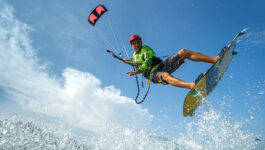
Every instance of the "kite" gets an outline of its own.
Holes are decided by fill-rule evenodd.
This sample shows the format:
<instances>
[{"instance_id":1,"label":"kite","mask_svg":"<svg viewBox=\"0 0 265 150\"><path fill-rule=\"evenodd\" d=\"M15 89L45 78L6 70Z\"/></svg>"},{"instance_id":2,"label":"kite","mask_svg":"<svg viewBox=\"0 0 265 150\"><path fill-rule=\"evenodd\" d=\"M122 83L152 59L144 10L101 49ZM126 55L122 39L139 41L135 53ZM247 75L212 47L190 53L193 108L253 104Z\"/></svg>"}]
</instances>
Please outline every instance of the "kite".
<instances>
[{"instance_id":1,"label":"kite","mask_svg":"<svg viewBox=\"0 0 265 150\"><path fill-rule=\"evenodd\" d=\"M97 21L104 13L108 11L104 5L100 5L96 7L90 14L88 18L89 23L93 26L95 26L95 25Z\"/></svg>"}]
</instances>

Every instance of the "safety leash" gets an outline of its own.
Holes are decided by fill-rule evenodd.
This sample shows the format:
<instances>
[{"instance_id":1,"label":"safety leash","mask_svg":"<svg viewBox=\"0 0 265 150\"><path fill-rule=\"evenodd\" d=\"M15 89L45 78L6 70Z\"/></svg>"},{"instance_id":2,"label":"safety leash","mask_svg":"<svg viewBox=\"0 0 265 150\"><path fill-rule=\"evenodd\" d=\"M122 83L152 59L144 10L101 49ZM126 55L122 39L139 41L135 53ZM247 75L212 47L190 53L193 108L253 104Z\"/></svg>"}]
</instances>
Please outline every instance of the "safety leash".
<instances>
[{"instance_id":1,"label":"safety leash","mask_svg":"<svg viewBox=\"0 0 265 150\"><path fill-rule=\"evenodd\" d=\"M148 79L148 89L145 95L141 101L137 101L140 91L139 81L137 75L135 75L137 86L137 90L138 88L137 94L135 100L136 104L140 104L145 101L146 98L149 92L150 88L150 82ZM134 72L136 70L134 66L133 69L134 67Z\"/></svg>"},{"instance_id":2,"label":"safety leash","mask_svg":"<svg viewBox=\"0 0 265 150\"><path fill-rule=\"evenodd\" d=\"M145 95L141 101L138 101L138 99L140 91L140 87L138 77L139 76L135 75L137 86L137 90L138 88L136 98L135 97L135 102L136 104L140 104L144 102L149 92L150 88L150 82L148 79L148 87L147 91ZM108 53L112 54L113 57L118 59L124 62L124 60L120 57L114 54L111 50L107 50ZM130 64L128 64L132 66L134 71L136 71L135 66L134 66ZM121 54L120 55L121 57Z\"/></svg>"}]
</instances>

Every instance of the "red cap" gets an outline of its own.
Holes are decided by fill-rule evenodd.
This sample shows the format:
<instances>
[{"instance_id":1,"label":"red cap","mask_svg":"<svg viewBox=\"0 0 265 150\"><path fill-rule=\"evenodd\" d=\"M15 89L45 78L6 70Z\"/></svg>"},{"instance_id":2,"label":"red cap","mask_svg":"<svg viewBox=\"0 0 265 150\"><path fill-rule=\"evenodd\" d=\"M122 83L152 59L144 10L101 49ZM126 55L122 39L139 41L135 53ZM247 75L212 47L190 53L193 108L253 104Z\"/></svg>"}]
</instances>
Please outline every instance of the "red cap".
<instances>
[{"instance_id":1,"label":"red cap","mask_svg":"<svg viewBox=\"0 0 265 150\"><path fill-rule=\"evenodd\" d=\"M141 41L141 37L137 35L132 35L130 39L130 43L132 43L132 41L136 39L140 39Z\"/></svg>"}]
</instances>

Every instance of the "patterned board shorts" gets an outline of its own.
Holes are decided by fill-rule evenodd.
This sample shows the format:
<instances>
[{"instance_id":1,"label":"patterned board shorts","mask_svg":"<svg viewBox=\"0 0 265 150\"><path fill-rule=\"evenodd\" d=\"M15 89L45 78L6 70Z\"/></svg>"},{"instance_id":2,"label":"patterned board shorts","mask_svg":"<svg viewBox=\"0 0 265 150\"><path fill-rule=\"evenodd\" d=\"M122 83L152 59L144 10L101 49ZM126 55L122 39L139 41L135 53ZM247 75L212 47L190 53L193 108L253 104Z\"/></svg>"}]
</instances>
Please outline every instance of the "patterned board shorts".
<instances>
[{"instance_id":1,"label":"patterned board shorts","mask_svg":"<svg viewBox=\"0 0 265 150\"><path fill-rule=\"evenodd\" d=\"M175 53L175 54L169 57L165 60L162 62L161 66L160 66L151 73L149 78L153 83L157 83L168 84L166 81L162 80L162 74L163 72L167 72L171 74L172 73L178 69L184 62L183 58L182 60L178 53Z\"/></svg>"}]
</instances>

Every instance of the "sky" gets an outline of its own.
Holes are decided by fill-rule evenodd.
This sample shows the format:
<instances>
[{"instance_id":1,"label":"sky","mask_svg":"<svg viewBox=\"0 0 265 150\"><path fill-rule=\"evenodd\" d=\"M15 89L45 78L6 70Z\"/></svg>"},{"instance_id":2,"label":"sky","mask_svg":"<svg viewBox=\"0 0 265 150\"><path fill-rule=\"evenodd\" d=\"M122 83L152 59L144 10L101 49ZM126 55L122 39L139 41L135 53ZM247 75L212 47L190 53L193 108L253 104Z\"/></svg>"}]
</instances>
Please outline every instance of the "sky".
<instances>
[{"instance_id":1,"label":"sky","mask_svg":"<svg viewBox=\"0 0 265 150\"><path fill-rule=\"evenodd\" d=\"M265 132L263 126L265 122L264 116L265 98L265 51L265 21L263 17L265 10L265 2L261 0L253 1L226 0L220 1L206 0L202 1L196 0L187 1L183 0L147 1L136 0L132 1L118 0L111 1L103 0L84 0L76 1L70 0L60 1L0 0L0 62L0 96L1 112L5 113L32 114L40 114L61 119L76 127L83 128L99 133L105 128L105 124L110 123L117 125L148 126L160 126L171 136L183 131L181 130L196 118L184 118L182 114L183 103L188 90L165 85L152 84L148 97L142 105L136 105L133 100L137 92L135 77L130 77L124 72L131 71L131 67L115 59L105 51L109 48L116 53L120 51L125 58L130 58L133 52L129 42L129 37L133 34L139 34L142 38L144 45L148 45L156 52L157 56L169 56L184 48L189 50L196 51L215 57L221 49L230 42L239 31L247 28L247 34L240 39L236 49L239 53L235 56L226 73L211 95L207 98L207 106L203 106L196 114L201 114L209 109L213 109L233 122L243 122L242 128L264 138ZM187 61L172 75L188 82L193 82L199 74L207 70L212 65L206 63ZM94 28L87 21L88 14L99 4L105 5L108 10L98 21ZM146 89L142 89L140 97L144 96ZM145 87L148 82L144 81ZM141 83L142 77L139 77Z\"/></svg>"}]
</instances>

